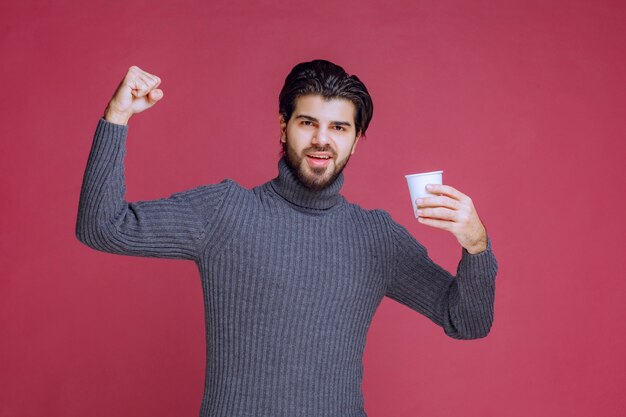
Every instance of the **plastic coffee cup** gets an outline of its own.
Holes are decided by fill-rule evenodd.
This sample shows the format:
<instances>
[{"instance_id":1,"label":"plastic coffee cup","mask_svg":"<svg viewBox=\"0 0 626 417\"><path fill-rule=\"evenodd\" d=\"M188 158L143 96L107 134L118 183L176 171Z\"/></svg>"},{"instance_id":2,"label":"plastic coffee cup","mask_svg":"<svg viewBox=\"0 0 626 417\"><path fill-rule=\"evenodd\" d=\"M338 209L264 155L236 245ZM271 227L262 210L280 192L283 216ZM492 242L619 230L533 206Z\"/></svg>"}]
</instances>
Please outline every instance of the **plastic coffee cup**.
<instances>
[{"instance_id":1,"label":"plastic coffee cup","mask_svg":"<svg viewBox=\"0 0 626 417\"><path fill-rule=\"evenodd\" d=\"M442 177L443 171L435 171L431 172L406 175L405 178L407 179L414 215L417 209L415 200L419 198L435 196L438 195L428 192L425 188L427 184L442 184Z\"/></svg>"}]
</instances>

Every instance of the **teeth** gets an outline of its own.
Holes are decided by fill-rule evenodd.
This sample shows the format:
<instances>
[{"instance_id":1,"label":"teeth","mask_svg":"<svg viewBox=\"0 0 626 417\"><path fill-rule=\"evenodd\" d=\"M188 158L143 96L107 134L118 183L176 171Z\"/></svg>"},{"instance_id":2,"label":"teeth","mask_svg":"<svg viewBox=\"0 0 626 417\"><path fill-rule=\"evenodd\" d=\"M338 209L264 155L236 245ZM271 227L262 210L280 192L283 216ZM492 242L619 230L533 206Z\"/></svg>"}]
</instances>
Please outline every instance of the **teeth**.
<instances>
[{"instance_id":1,"label":"teeth","mask_svg":"<svg viewBox=\"0 0 626 417\"><path fill-rule=\"evenodd\" d=\"M308 155L311 157L319 159L328 159L331 157L327 156L322 156Z\"/></svg>"}]
</instances>

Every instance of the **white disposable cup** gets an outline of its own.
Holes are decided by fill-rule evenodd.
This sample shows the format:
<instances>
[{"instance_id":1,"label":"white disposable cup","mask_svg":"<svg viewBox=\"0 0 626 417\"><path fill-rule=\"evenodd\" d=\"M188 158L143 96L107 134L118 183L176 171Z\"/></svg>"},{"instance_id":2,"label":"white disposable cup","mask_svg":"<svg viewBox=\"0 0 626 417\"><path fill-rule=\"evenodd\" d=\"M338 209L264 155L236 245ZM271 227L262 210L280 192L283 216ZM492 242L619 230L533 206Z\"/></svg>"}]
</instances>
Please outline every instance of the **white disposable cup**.
<instances>
[{"instance_id":1,"label":"white disposable cup","mask_svg":"<svg viewBox=\"0 0 626 417\"><path fill-rule=\"evenodd\" d=\"M427 184L442 184L442 177L443 171L432 171L434 172L421 173L408 175L404 176L407 180L414 214L416 213L417 208L415 200L419 198L435 196L438 195L428 192L425 188Z\"/></svg>"}]
</instances>

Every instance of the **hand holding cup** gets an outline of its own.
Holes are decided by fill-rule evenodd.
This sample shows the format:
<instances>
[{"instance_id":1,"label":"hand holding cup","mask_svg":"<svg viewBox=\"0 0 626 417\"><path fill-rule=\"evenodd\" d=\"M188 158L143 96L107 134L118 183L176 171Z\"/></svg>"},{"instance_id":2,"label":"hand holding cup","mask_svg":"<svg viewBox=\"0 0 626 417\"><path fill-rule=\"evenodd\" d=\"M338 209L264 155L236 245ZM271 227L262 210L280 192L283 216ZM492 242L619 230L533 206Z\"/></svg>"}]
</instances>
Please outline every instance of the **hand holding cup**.
<instances>
[{"instance_id":1,"label":"hand holding cup","mask_svg":"<svg viewBox=\"0 0 626 417\"><path fill-rule=\"evenodd\" d=\"M433 197L418 198L415 202L418 208L415 213L420 223L448 231L454 235L458 241L469 253L474 254L484 251L487 247L487 232L479 218L471 198L449 185L431 184L425 187L429 192L440 195Z\"/></svg>"},{"instance_id":2,"label":"hand holding cup","mask_svg":"<svg viewBox=\"0 0 626 417\"><path fill-rule=\"evenodd\" d=\"M413 184L415 189L411 191L411 195L416 217L420 223L451 232L462 246L471 254L476 254L485 250L487 246L487 235L486 230L477 213L471 198L451 186L442 184L439 176L438 183L428 183L419 185ZM410 176L406 176L411 188Z\"/></svg>"}]
</instances>

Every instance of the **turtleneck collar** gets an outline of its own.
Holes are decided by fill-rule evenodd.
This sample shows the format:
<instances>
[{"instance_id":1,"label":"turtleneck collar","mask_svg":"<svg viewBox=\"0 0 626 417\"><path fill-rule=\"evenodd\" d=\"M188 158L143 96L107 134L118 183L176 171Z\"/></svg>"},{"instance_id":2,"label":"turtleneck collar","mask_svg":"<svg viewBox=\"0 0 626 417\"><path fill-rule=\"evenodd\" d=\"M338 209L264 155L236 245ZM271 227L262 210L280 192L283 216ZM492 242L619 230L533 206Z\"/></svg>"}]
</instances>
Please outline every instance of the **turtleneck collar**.
<instances>
[{"instance_id":1,"label":"turtleneck collar","mask_svg":"<svg viewBox=\"0 0 626 417\"><path fill-rule=\"evenodd\" d=\"M343 172L330 184L325 188L321 190L311 190L302 184L288 165L283 156L278 163L279 175L269 183L274 191L286 200L297 206L308 209L321 210L329 209L341 202L343 198L339 193L344 181Z\"/></svg>"}]
</instances>

